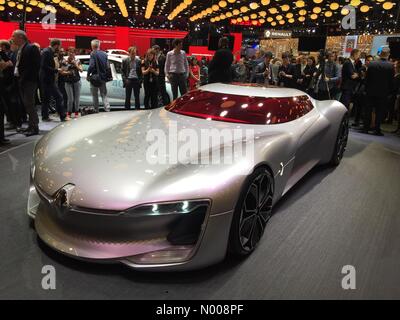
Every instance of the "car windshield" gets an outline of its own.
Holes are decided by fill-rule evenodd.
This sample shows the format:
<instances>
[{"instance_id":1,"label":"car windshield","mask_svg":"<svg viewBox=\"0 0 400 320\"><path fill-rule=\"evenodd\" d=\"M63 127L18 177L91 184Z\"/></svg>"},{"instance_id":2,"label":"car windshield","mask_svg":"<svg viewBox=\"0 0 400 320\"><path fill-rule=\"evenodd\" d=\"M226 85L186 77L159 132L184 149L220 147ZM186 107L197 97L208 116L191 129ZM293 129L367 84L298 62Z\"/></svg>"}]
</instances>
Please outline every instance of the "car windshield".
<instances>
[{"instance_id":1,"label":"car windshield","mask_svg":"<svg viewBox=\"0 0 400 320\"><path fill-rule=\"evenodd\" d=\"M313 109L313 105L308 96L304 95L292 97L272 98L235 95L198 90L194 90L177 99L165 108L169 111L177 114L206 119L212 121L218 121L247 124L268 125L290 122L303 116Z\"/></svg>"}]
</instances>

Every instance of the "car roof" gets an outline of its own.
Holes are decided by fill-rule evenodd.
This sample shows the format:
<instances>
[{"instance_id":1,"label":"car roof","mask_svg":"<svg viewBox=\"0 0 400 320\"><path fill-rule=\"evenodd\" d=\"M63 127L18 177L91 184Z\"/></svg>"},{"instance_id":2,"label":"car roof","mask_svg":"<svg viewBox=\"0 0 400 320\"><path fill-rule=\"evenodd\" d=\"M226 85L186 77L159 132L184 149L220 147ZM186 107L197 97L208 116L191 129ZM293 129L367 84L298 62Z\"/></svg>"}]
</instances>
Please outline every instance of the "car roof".
<instances>
[{"instance_id":1,"label":"car roof","mask_svg":"<svg viewBox=\"0 0 400 320\"><path fill-rule=\"evenodd\" d=\"M107 54L108 58L111 60L119 62L122 62L122 59L115 55L109 54ZM90 59L90 55L76 55L76 59L82 60L83 59Z\"/></svg>"},{"instance_id":2,"label":"car roof","mask_svg":"<svg viewBox=\"0 0 400 320\"><path fill-rule=\"evenodd\" d=\"M199 88L200 90L218 93L234 95L249 96L259 97L278 98L294 97L307 95L305 92L295 89L284 88L272 86L266 86L254 84L238 83L227 84L219 83L205 85Z\"/></svg>"}]
</instances>

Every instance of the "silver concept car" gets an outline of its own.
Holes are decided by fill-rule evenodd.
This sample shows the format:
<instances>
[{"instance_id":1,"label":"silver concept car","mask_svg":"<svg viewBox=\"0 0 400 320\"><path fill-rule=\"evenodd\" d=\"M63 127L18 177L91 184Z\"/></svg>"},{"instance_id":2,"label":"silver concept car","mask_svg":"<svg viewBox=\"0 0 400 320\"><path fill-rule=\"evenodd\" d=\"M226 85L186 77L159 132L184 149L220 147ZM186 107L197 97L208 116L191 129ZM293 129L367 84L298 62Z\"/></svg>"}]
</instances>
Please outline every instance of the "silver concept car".
<instances>
[{"instance_id":1,"label":"silver concept car","mask_svg":"<svg viewBox=\"0 0 400 320\"><path fill-rule=\"evenodd\" d=\"M68 256L96 262L120 262L134 268L150 270L186 270L204 267L222 261L227 253L242 256L250 255L261 239L275 203L313 167L323 164L338 165L346 148L348 136L347 109L338 101L316 101L303 92L293 89L262 87L240 84L211 84L186 94L166 107L152 110L115 112L92 115L62 124L44 136L35 146L31 170L31 182L27 214L32 218L38 235L47 245Z\"/></svg>"}]
</instances>

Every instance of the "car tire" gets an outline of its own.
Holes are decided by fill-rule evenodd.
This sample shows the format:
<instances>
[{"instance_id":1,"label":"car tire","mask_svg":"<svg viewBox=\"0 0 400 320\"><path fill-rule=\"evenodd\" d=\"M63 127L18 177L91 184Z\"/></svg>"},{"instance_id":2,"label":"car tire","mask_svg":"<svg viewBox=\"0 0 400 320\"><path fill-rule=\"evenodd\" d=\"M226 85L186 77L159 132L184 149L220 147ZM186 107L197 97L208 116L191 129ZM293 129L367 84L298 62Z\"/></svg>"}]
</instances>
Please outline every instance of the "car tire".
<instances>
[{"instance_id":1,"label":"car tire","mask_svg":"<svg viewBox=\"0 0 400 320\"><path fill-rule=\"evenodd\" d=\"M340 164L347 146L348 141L349 129L349 118L347 113L343 118L340 125L337 136L336 140L332 157L329 163L332 166L337 166Z\"/></svg>"},{"instance_id":2,"label":"car tire","mask_svg":"<svg viewBox=\"0 0 400 320\"><path fill-rule=\"evenodd\" d=\"M274 191L274 183L273 178L269 170L265 167L260 167L255 170L246 180L244 184L238 201L236 205L231 226L228 248L228 252L232 255L238 257L244 257L249 255L255 250L263 235L267 224L272 214L272 206Z\"/></svg>"}]
</instances>

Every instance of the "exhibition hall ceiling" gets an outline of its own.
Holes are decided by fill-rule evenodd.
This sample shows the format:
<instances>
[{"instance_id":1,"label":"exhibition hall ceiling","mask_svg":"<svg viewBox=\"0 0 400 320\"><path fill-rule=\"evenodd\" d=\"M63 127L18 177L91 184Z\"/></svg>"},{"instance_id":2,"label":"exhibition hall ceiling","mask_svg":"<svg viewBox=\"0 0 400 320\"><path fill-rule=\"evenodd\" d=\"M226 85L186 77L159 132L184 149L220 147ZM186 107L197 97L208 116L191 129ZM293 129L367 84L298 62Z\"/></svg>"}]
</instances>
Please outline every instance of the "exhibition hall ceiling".
<instances>
[{"instance_id":1,"label":"exhibition hall ceiling","mask_svg":"<svg viewBox=\"0 0 400 320\"><path fill-rule=\"evenodd\" d=\"M398 22L400 12L398 1L392 0L303 0L294 1L286 0L217 0L213 1L205 0L64 0L0 0L0 9L3 21L17 19L26 9L28 21L37 21L47 10L58 15L62 22L72 23L133 25L133 26L142 24L157 27L166 27L182 23L189 25L212 23L218 25L231 25L283 29L308 26L333 25L340 25L344 17L354 13L357 21L372 22L368 25L363 26L365 31L373 32L376 25L390 30L399 27Z\"/></svg>"}]
</instances>

